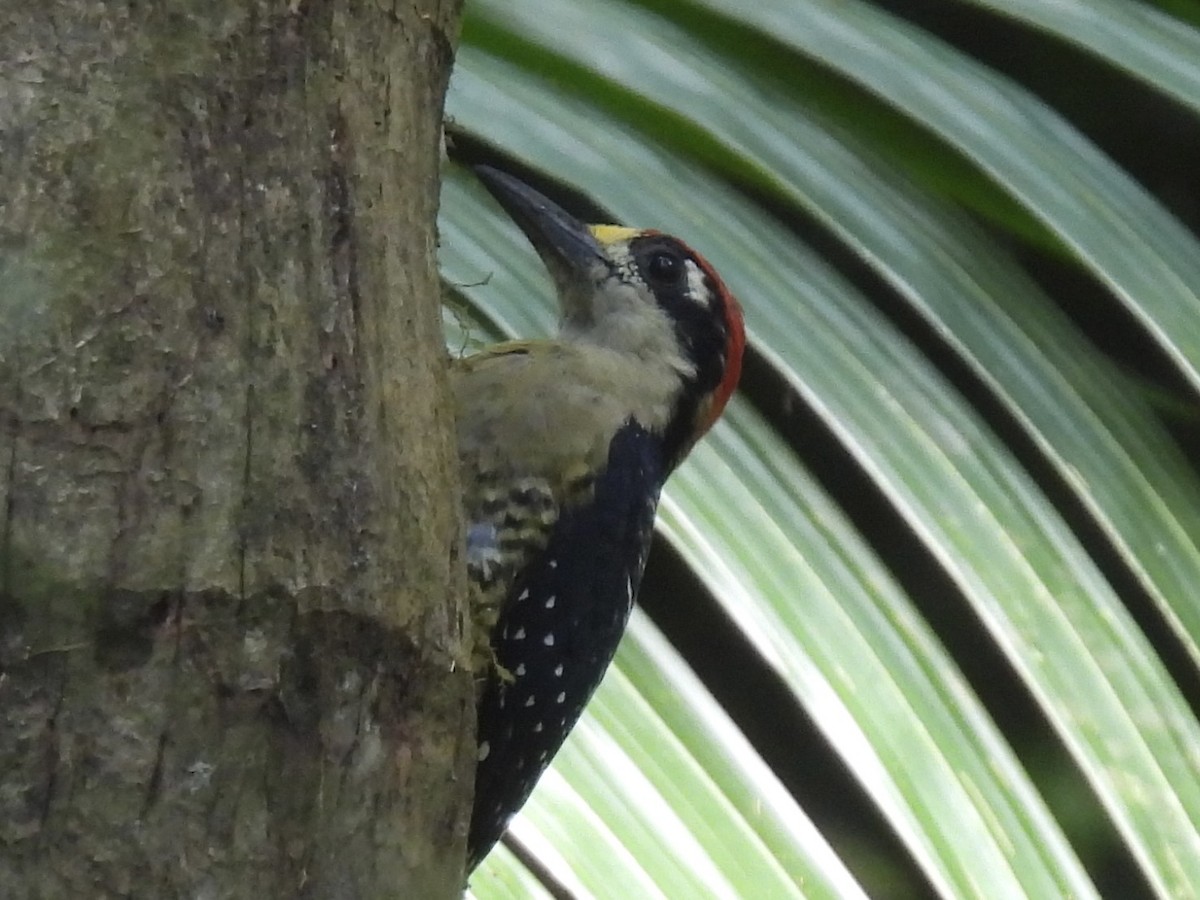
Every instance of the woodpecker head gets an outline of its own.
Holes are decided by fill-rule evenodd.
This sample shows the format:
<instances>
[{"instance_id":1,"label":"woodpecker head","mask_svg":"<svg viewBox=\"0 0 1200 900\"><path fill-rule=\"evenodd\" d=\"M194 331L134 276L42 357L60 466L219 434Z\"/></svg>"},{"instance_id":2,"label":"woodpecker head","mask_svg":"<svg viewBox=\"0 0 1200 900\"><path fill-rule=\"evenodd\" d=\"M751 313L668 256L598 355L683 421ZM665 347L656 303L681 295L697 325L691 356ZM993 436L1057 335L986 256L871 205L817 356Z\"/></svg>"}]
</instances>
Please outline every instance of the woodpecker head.
<instances>
[{"instance_id":1,"label":"woodpecker head","mask_svg":"<svg viewBox=\"0 0 1200 900\"><path fill-rule=\"evenodd\" d=\"M518 179L489 167L475 167L478 177L526 235L548 269L555 284L561 309L561 339L610 349L641 360L664 361L679 379L679 391L665 440L676 463L719 417L739 379L745 339L742 309L710 264L681 240L654 230L640 230L612 225L586 225Z\"/></svg>"}]
</instances>

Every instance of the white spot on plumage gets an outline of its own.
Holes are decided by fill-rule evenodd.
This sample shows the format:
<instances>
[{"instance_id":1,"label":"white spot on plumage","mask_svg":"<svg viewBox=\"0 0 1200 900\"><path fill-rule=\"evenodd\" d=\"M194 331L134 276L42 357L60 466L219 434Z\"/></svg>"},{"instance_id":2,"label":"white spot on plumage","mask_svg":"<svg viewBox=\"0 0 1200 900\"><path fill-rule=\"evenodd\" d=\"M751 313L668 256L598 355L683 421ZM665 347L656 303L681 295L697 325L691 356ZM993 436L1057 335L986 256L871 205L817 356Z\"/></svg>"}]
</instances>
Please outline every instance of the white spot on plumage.
<instances>
[{"instance_id":1,"label":"white spot on plumage","mask_svg":"<svg viewBox=\"0 0 1200 900\"><path fill-rule=\"evenodd\" d=\"M524 706L528 708L534 706L535 702L535 695L531 695L525 700Z\"/></svg>"},{"instance_id":2,"label":"white spot on plumage","mask_svg":"<svg viewBox=\"0 0 1200 900\"><path fill-rule=\"evenodd\" d=\"M519 663L514 671L514 675L518 677L522 676L526 674L526 668L524 663Z\"/></svg>"},{"instance_id":3,"label":"white spot on plumage","mask_svg":"<svg viewBox=\"0 0 1200 900\"><path fill-rule=\"evenodd\" d=\"M549 568L553 569L557 569L558 564L557 560L552 559L548 563Z\"/></svg>"},{"instance_id":4,"label":"white spot on plumage","mask_svg":"<svg viewBox=\"0 0 1200 900\"><path fill-rule=\"evenodd\" d=\"M549 646L553 646L555 642L554 634L551 632L549 632L544 636L543 641L544 645Z\"/></svg>"},{"instance_id":5,"label":"white spot on plumage","mask_svg":"<svg viewBox=\"0 0 1200 900\"><path fill-rule=\"evenodd\" d=\"M539 721L533 727L533 732L538 733L542 732L543 728L543 723Z\"/></svg>"},{"instance_id":6,"label":"white spot on plumage","mask_svg":"<svg viewBox=\"0 0 1200 900\"><path fill-rule=\"evenodd\" d=\"M487 759L490 752L490 745L488 741L484 741L479 744L477 751L477 761L481 762Z\"/></svg>"},{"instance_id":7,"label":"white spot on plumage","mask_svg":"<svg viewBox=\"0 0 1200 900\"><path fill-rule=\"evenodd\" d=\"M524 640L526 636L526 631L522 625L513 636L513 640Z\"/></svg>"},{"instance_id":8,"label":"white spot on plumage","mask_svg":"<svg viewBox=\"0 0 1200 900\"><path fill-rule=\"evenodd\" d=\"M691 259L686 259L685 263L687 274L688 289L685 295L702 307L706 307L710 299L708 289L705 282L705 275L702 269Z\"/></svg>"},{"instance_id":9,"label":"white spot on plumage","mask_svg":"<svg viewBox=\"0 0 1200 900\"><path fill-rule=\"evenodd\" d=\"M551 595L545 602L544 607L547 609L551 609L555 607L556 601L556 595Z\"/></svg>"},{"instance_id":10,"label":"white spot on plumage","mask_svg":"<svg viewBox=\"0 0 1200 900\"><path fill-rule=\"evenodd\" d=\"M521 592L516 599L516 603L528 599L530 592L528 588L524 588Z\"/></svg>"},{"instance_id":11,"label":"white spot on plumage","mask_svg":"<svg viewBox=\"0 0 1200 900\"><path fill-rule=\"evenodd\" d=\"M557 677L561 677L564 671L564 667L562 663L559 663L554 670L554 675Z\"/></svg>"},{"instance_id":12,"label":"white spot on plumage","mask_svg":"<svg viewBox=\"0 0 1200 900\"><path fill-rule=\"evenodd\" d=\"M556 703L561 704L565 702L566 696L565 692L560 692L556 698Z\"/></svg>"}]
</instances>

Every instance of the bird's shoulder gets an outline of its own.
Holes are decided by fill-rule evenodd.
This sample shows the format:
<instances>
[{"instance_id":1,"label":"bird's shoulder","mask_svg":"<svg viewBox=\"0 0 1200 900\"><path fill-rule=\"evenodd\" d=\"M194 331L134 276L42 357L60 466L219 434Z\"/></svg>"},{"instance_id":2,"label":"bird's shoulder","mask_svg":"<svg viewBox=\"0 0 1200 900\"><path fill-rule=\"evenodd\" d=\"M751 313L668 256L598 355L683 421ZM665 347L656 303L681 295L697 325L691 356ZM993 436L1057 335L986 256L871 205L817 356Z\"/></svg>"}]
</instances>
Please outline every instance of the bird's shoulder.
<instances>
[{"instance_id":1,"label":"bird's shoulder","mask_svg":"<svg viewBox=\"0 0 1200 900\"><path fill-rule=\"evenodd\" d=\"M460 454L465 470L494 471L499 478L541 475L554 479L565 477L581 466L598 467L607 455L609 442L632 412L633 403L603 357L563 341L525 341L500 344L454 362L451 373Z\"/></svg>"}]
</instances>

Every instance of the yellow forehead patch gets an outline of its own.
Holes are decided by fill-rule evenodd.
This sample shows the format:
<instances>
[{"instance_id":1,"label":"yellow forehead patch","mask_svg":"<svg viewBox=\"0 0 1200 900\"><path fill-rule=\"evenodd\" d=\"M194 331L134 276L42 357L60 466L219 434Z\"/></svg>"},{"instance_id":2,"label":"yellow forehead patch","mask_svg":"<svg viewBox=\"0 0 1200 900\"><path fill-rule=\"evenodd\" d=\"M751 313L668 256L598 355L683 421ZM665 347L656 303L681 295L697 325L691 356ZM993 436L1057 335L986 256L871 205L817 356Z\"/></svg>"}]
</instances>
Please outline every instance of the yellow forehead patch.
<instances>
[{"instance_id":1,"label":"yellow forehead patch","mask_svg":"<svg viewBox=\"0 0 1200 900\"><path fill-rule=\"evenodd\" d=\"M595 239L604 247L617 242L630 240L640 234L637 229L614 225L589 225L589 230Z\"/></svg>"}]
</instances>

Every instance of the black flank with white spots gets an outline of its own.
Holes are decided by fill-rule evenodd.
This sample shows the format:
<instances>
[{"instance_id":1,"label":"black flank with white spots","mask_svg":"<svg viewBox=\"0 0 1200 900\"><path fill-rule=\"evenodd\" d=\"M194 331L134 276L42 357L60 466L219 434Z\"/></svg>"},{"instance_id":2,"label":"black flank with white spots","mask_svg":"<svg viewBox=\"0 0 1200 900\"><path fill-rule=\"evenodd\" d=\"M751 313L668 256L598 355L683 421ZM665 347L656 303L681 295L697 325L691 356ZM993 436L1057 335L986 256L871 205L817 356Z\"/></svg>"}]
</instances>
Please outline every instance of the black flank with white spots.
<instances>
[{"instance_id":1,"label":"black flank with white spots","mask_svg":"<svg viewBox=\"0 0 1200 900\"><path fill-rule=\"evenodd\" d=\"M617 433L610 446L607 465L595 483L593 499L585 505L564 511L542 556L523 570L514 584L494 632L496 661L513 676L507 684L495 673L488 680L479 703L479 761L468 851L468 872L489 852L506 828L512 811L520 808L593 693L612 658L626 626L641 577L651 538L658 497L666 476L662 441L631 420Z\"/></svg>"}]
</instances>

